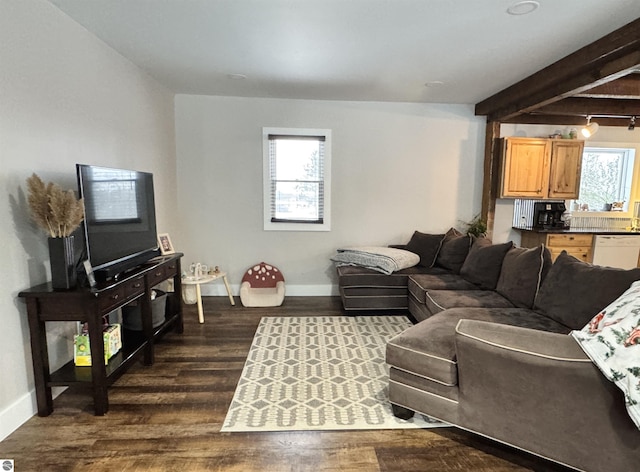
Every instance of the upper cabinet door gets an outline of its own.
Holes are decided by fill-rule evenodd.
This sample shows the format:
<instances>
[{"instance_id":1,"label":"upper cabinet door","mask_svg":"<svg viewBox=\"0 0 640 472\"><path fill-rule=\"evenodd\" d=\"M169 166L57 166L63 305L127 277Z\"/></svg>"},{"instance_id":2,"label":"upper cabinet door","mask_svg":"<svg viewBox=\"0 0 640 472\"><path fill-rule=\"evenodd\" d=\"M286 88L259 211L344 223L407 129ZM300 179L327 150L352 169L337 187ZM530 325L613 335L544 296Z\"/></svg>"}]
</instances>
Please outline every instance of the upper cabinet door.
<instances>
[{"instance_id":1,"label":"upper cabinet door","mask_svg":"<svg viewBox=\"0 0 640 472\"><path fill-rule=\"evenodd\" d=\"M584 146L584 141L554 140L552 143L550 169L549 192L548 196L551 198L566 199L577 199L579 194L582 158Z\"/></svg>"},{"instance_id":2,"label":"upper cabinet door","mask_svg":"<svg viewBox=\"0 0 640 472\"><path fill-rule=\"evenodd\" d=\"M519 138L505 138L503 142L502 157L502 180L500 188L500 197L527 198L545 198L548 192L549 182L549 171L551 142L547 139Z\"/></svg>"}]
</instances>

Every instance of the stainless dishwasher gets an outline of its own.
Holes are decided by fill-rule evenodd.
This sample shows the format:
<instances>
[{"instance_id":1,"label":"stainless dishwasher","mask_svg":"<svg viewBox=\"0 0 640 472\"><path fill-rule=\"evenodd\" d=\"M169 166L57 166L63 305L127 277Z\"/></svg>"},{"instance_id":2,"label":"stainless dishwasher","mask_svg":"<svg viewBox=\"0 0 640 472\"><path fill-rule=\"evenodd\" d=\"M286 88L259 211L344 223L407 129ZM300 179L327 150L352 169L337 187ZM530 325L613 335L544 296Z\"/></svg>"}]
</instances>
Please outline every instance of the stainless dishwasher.
<instances>
[{"instance_id":1,"label":"stainless dishwasher","mask_svg":"<svg viewBox=\"0 0 640 472\"><path fill-rule=\"evenodd\" d=\"M594 242L593 264L612 267L627 269L638 267L640 251L640 234L636 235L596 235Z\"/></svg>"}]
</instances>

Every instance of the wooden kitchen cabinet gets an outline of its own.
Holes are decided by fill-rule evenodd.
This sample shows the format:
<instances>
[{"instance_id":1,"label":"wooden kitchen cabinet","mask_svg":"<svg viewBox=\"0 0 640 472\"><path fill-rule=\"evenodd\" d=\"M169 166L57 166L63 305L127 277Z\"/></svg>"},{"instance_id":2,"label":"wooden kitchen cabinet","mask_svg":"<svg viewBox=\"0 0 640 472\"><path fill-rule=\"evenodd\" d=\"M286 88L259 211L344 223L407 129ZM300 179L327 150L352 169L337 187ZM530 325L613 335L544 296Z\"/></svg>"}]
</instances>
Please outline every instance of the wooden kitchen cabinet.
<instances>
[{"instance_id":1,"label":"wooden kitchen cabinet","mask_svg":"<svg viewBox=\"0 0 640 472\"><path fill-rule=\"evenodd\" d=\"M546 195L549 181L549 172L550 140L546 139L516 138L503 138L502 163L501 197L536 198L542 198Z\"/></svg>"},{"instance_id":2,"label":"wooden kitchen cabinet","mask_svg":"<svg viewBox=\"0 0 640 472\"><path fill-rule=\"evenodd\" d=\"M554 139L551 143L550 172L548 192L548 197L556 199L577 199L579 194L582 158L584 147L584 141L568 140L560 140Z\"/></svg>"},{"instance_id":3,"label":"wooden kitchen cabinet","mask_svg":"<svg viewBox=\"0 0 640 472\"><path fill-rule=\"evenodd\" d=\"M593 234L589 233L584 234L568 233L570 234L548 233L523 232L521 238L521 246L529 248L538 246L544 243L549 250L554 261L564 249L567 253L585 262L591 263L593 259L593 254L592 250L593 244Z\"/></svg>"},{"instance_id":4,"label":"wooden kitchen cabinet","mask_svg":"<svg viewBox=\"0 0 640 472\"><path fill-rule=\"evenodd\" d=\"M514 138L502 138L502 146L500 198L573 199L578 197L584 141L537 138Z\"/></svg>"}]
</instances>

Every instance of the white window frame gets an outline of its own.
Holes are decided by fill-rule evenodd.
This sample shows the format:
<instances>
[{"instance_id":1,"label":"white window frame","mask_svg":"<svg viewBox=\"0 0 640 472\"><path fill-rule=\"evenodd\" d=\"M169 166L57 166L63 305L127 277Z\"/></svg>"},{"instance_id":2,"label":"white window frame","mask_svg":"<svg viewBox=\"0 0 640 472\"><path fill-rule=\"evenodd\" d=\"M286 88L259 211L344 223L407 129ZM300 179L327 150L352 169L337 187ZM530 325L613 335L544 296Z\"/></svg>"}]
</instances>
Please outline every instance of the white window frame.
<instances>
[{"instance_id":1,"label":"white window frame","mask_svg":"<svg viewBox=\"0 0 640 472\"><path fill-rule=\"evenodd\" d=\"M623 158L625 162L625 168L621 177L620 187L625 186L629 186L629 197L625 202L624 208L622 212L606 212L599 209L588 211L582 211L576 212L582 215L588 215L597 216L600 214L610 216L621 216L629 213L632 209L630 200L632 200L634 195L634 181L635 157L636 149L630 146L616 145L602 145L593 143L583 149L583 155L590 153L605 153L609 152L614 153L624 154ZM576 200L569 200L570 206ZM579 202L580 198L576 199ZM622 191L621 187L619 190Z\"/></svg>"},{"instance_id":2,"label":"white window frame","mask_svg":"<svg viewBox=\"0 0 640 472\"><path fill-rule=\"evenodd\" d=\"M263 214L265 231L331 231L331 152L332 146L330 129L290 128L270 128L265 127L262 132L263 144ZM324 195L323 218L322 223L288 222L273 222L271 212L271 174L269 152L269 135L302 136L316 136L324 138L324 158L323 162L324 174Z\"/></svg>"}]
</instances>

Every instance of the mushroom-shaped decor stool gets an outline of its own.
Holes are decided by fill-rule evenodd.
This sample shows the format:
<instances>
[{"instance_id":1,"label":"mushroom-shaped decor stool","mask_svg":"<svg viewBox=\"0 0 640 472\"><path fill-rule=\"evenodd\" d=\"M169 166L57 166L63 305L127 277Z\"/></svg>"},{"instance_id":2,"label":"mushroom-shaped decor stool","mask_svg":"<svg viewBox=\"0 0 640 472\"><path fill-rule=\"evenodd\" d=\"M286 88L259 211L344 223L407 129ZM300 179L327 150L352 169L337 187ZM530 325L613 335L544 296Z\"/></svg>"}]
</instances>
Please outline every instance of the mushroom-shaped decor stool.
<instances>
[{"instance_id":1,"label":"mushroom-shaped decor stool","mask_svg":"<svg viewBox=\"0 0 640 472\"><path fill-rule=\"evenodd\" d=\"M242 279L240 290L240 298L244 307L259 307L280 306L283 302L285 294L285 284L283 275L275 266L262 262L247 270Z\"/></svg>"}]
</instances>

